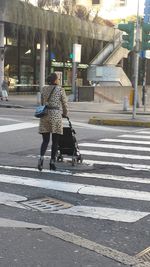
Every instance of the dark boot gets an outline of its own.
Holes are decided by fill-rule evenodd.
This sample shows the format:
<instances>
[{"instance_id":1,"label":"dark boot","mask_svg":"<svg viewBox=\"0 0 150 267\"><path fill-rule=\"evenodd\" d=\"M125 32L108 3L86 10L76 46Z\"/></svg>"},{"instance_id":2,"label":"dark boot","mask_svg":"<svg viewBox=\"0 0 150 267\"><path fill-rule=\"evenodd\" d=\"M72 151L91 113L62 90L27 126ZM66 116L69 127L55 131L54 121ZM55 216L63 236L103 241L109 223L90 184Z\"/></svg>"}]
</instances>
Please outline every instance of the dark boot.
<instances>
[{"instance_id":1,"label":"dark boot","mask_svg":"<svg viewBox=\"0 0 150 267\"><path fill-rule=\"evenodd\" d=\"M43 167L43 162L44 160L40 158L38 161L38 170L41 171L42 171Z\"/></svg>"},{"instance_id":2,"label":"dark boot","mask_svg":"<svg viewBox=\"0 0 150 267\"><path fill-rule=\"evenodd\" d=\"M54 170L55 172L56 168L55 161L54 160L50 160L50 165L49 163L50 169L50 170Z\"/></svg>"}]
</instances>

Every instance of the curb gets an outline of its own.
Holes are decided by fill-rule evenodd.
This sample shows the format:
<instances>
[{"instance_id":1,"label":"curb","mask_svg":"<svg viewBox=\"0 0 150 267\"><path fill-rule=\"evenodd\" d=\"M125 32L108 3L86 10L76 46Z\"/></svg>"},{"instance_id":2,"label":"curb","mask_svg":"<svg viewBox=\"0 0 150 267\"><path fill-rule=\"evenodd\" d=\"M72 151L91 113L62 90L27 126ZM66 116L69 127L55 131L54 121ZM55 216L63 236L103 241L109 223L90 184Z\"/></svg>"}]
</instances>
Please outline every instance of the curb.
<instances>
[{"instance_id":1,"label":"curb","mask_svg":"<svg viewBox=\"0 0 150 267\"><path fill-rule=\"evenodd\" d=\"M117 126L130 126L141 127L145 127L150 128L150 121L144 122L146 121L139 121L129 120L113 119L115 120L111 119L103 119L95 118L91 118L88 123L91 124L96 125L100 125Z\"/></svg>"}]
</instances>

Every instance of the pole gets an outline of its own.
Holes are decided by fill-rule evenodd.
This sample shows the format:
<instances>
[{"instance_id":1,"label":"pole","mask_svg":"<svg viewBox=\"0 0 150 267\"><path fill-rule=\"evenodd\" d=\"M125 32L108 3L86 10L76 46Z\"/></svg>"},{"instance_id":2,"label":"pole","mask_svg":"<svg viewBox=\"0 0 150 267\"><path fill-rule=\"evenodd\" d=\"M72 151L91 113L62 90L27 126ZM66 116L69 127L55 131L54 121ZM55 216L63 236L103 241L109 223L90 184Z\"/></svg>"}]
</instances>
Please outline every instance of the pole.
<instances>
[{"instance_id":1,"label":"pole","mask_svg":"<svg viewBox=\"0 0 150 267\"><path fill-rule=\"evenodd\" d=\"M2 94L2 85L4 78L4 23L1 22L0 25L0 94Z\"/></svg>"},{"instance_id":2,"label":"pole","mask_svg":"<svg viewBox=\"0 0 150 267\"><path fill-rule=\"evenodd\" d=\"M135 79L134 84L134 97L133 114L133 119L137 118L136 117L136 112L138 96L138 79L139 63L139 56L140 46L139 48L140 42L140 30L139 13L139 0L138 1L137 13L136 30L136 41L135 39L136 44L134 54L135 52L134 67L134 75Z\"/></svg>"},{"instance_id":3,"label":"pole","mask_svg":"<svg viewBox=\"0 0 150 267\"><path fill-rule=\"evenodd\" d=\"M73 101L76 101L76 83L77 69L77 63L75 62L73 62L72 71L72 87Z\"/></svg>"},{"instance_id":4,"label":"pole","mask_svg":"<svg viewBox=\"0 0 150 267\"><path fill-rule=\"evenodd\" d=\"M45 62L46 54L45 56L46 52L46 31L43 30L41 35L41 39L40 54L40 92L42 88L45 84Z\"/></svg>"},{"instance_id":5,"label":"pole","mask_svg":"<svg viewBox=\"0 0 150 267\"><path fill-rule=\"evenodd\" d=\"M147 67L147 60L145 57L144 65L145 63L144 70L144 79L143 83L144 87L144 112L146 112L147 100L147 96L146 81Z\"/></svg>"},{"instance_id":6,"label":"pole","mask_svg":"<svg viewBox=\"0 0 150 267\"><path fill-rule=\"evenodd\" d=\"M76 101L77 99L76 80L77 82L77 64L81 62L81 44L73 44L73 60L72 65L73 63L72 68L72 87L73 101Z\"/></svg>"}]
</instances>

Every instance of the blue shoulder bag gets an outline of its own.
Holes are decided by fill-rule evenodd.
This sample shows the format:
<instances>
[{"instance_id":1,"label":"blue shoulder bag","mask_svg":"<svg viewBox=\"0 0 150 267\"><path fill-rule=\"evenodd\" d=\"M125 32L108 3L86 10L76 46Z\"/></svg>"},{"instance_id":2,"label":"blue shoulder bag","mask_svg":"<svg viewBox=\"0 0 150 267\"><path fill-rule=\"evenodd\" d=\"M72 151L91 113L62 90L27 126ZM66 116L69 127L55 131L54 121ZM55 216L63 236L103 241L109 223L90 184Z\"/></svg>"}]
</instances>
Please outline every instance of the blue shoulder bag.
<instances>
[{"instance_id":1,"label":"blue shoulder bag","mask_svg":"<svg viewBox=\"0 0 150 267\"><path fill-rule=\"evenodd\" d=\"M48 114L48 106L46 105L39 105L38 107L37 105L34 116L37 118L41 118L46 115ZM53 91L54 91L55 87L54 87L50 93L50 94L48 98L48 103L49 101L51 96Z\"/></svg>"}]
</instances>

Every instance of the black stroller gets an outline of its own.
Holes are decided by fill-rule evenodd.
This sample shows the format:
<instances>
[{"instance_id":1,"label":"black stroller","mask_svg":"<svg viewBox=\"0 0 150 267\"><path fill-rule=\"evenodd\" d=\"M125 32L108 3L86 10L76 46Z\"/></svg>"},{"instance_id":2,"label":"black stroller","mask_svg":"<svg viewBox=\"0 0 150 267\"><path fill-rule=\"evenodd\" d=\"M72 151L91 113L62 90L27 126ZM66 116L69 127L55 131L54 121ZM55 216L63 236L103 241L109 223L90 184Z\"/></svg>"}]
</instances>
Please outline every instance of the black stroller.
<instances>
[{"instance_id":1,"label":"black stroller","mask_svg":"<svg viewBox=\"0 0 150 267\"><path fill-rule=\"evenodd\" d=\"M57 157L57 161L63 161L63 155L73 156L72 157L72 166L75 166L76 163L82 163L83 160L81 155L80 152L77 141L75 136L76 134L75 130L72 127L72 125L68 117L66 117L67 121L68 119L69 127L63 127L63 135L61 135L59 139L58 152Z\"/></svg>"}]
</instances>

